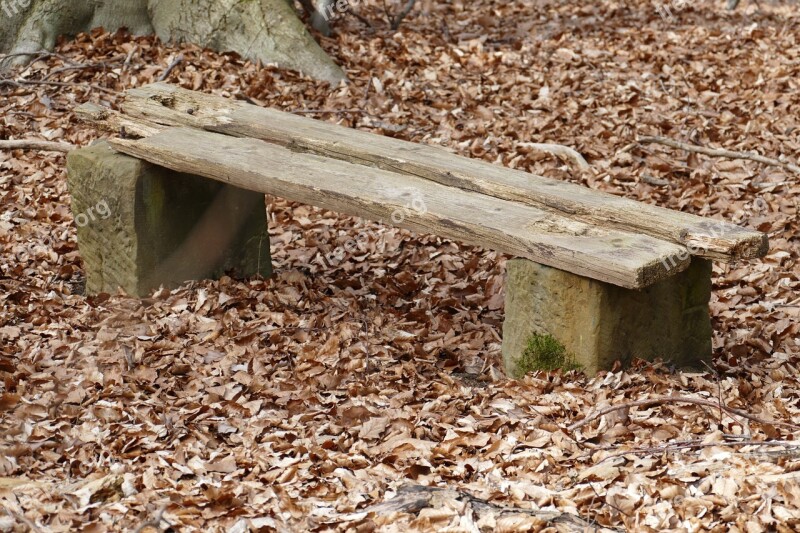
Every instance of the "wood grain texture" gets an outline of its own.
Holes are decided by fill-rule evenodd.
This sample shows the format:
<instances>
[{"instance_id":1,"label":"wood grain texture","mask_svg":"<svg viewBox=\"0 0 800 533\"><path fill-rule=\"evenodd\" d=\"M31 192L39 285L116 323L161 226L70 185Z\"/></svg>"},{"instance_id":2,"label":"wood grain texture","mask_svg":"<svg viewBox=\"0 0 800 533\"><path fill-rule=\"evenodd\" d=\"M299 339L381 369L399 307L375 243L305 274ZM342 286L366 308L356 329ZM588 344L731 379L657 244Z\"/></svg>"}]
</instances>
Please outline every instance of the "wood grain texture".
<instances>
[{"instance_id":1,"label":"wood grain texture","mask_svg":"<svg viewBox=\"0 0 800 533\"><path fill-rule=\"evenodd\" d=\"M495 250L627 288L641 288L679 272L688 266L689 258L682 246L647 236L594 226L527 205L449 186L415 176L351 163L314 154L299 152L256 139L240 138L190 128L172 127L143 139L113 139L109 142L117 150L175 171L203 176L241 187L350 214Z\"/></svg>"},{"instance_id":2,"label":"wood grain texture","mask_svg":"<svg viewBox=\"0 0 800 533\"><path fill-rule=\"evenodd\" d=\"M80 120L91 123L103 130L119 135L124 138L130 135L136 137L146 137L158 133L164 129L163 125L139 118L131 118L122 114L117 111L88 102L76 108L75 113Z\"/></svg>"},{"instance_id":3,"label":"wood grain texture","mask_svg":"<svg viewBox=\"0 0 800 533\"><path fill-rule=\"evenodd\" d=\"M769 244L765 234L728 223L662 208L596 191L580 186L459 156L436 147L399 140L216 96L199 93L162 83L129 90L121 107L126 114L160 124L190 126L234 136L258 138L299 151L305 151L350 162L413 175L448 186L523 203L588 224L641 233L688 247L692 255L724 261L764 256Z\"/></svg>"}]
</instances>

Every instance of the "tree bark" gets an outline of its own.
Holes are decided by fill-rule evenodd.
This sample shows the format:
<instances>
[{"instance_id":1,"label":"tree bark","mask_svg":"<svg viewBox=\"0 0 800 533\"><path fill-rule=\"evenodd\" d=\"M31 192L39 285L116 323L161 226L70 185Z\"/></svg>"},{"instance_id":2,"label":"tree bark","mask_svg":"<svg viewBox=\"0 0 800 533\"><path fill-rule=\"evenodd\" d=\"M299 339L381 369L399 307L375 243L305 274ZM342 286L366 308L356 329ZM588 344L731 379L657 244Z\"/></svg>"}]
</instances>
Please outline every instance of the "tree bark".
<instances>
[{"instance_id":1,"label":"tree bark","mask_svg":"<svg viewBox=\"0 0 800 533\"><path fill-rule=\"evenodd\" d=\"M172 39L189 42L219 50L231 50L251 59L271 63L301 71L317 78L335 83L345 78L344 74L320 48L308 33L291 5L286 0L261 0L257 2L250 0L180 0L168 2L150 0L151 19L157 34L163 40Z\"/></svg>"},{"instance_id":2,"label":"tree bark","mask_svg":"<svg viewBox=\"0 0 800 533\"><path fill-rule=\"evenodd\" d=\"M52 49L59 35L73 35L100 26L110 30L125 26L135 35L154 33L147 9L147 0L117 0L113 2L104 2L100 0L89 0L78 2L67 0L0 0L0 6L5 17L0 20L0 52L18 54L35 52ZM15 62L23 63L25 58L20 56Z\"/></svg>"},{"instance_id":3,"label":"tree bark","mask_svg":"<svg viewBox=\"0 0 800 533\"><path fill-rule=\"evenodd\" d=\"M333 83L346 79L344 73L311 37L287 0L180 0L168 2L153 0L117 0L110 2L99 0L86 0L79 2L67 0L0 0L0 53L27 54L52 49L59 35L73 35L101 26L108 30L126 27L133 35L156 34L164 41L190 42L220 51L233 51L249 59L300 71L312 77ZM25 62L31 56L18 55L2 65Z\"/></svg>"}]
</instances>

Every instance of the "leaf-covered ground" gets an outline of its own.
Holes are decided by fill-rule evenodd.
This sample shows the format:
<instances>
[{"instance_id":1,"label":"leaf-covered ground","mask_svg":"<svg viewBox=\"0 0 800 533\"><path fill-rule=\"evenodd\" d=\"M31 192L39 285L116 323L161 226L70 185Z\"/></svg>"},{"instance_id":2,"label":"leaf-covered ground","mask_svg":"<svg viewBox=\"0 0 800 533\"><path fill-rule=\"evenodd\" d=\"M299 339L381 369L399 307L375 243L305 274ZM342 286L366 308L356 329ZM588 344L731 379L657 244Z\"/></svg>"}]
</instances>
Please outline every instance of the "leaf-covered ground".
<instances>
[{"instance_id":1,"label":"leaf-covered ground","mask_svg":"<svg viewBox=\"0 0 800 533\"><path fill-rule=\"evenodd\" d=\"M180 52L184 58L166 78L173 83L286 110L313 110L314 117L415 141L443 145L459 153L769 232L772 248L763 260L714 268L714 366L703 373L680 373L658 363L594 376L541 374L510 382L499 371L505 256L273 198L269 200L275 278L196 282L140 300L121 295L86 296L62 154L28 151L0 152L0 531L209 530L537 530L552 513L570 513L598 527L646 531L794 531L800 528L800 452L792 443L800 433L800 338L798 176L781 167L695 155L656 145L634 145L636 135L655 134L686 142L761 154L797 163L800 158L800 18L794 3L744 3L736 13L724 12L722 0L671 4L671 18L658 15L655 2L475 1L421 2L396 33L387 29L382 3L353 2L358 17L343 16L324 46L346 69L353 84L333 88L295 74L251 64L232 56L99 31L61 44L56 51L0 82L0 139L38 138L89 144L98 133L74 120L73 109L85 101L113 104L122 90L155 80ZM578 177L562 161L527 150L525 142L560 142L583 153L594 169ZM394 496L418 490L413 484L447 489L399 513L391 511ZM604 407L674 395L701 402L643 401L570 428ZM333 263L326 259L354 238L361 246ZM550 528L575 527L557 519Z\"/></svg>"}]
</instances>

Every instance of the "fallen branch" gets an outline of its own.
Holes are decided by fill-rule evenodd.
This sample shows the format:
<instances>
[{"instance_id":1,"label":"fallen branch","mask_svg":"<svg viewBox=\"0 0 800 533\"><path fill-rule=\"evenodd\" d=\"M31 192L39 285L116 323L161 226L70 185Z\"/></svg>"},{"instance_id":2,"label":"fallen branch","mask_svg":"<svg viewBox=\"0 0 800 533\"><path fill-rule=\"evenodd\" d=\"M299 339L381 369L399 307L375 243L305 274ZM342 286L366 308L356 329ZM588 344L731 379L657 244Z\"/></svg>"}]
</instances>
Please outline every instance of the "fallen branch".
<instances>
[{"instance_id":1,"label":"fallen branch","mask_svg":"<svg viewBox=\"0 0 800 533\"><path fill-rule=\"evenodd\" d=\"M583 156L575 150L563 145L544 143L536 143L522 142L518 146L550 154L569 161L580 170L586 170L590 168L590 166Z\"/></svg>"},{"instance_id":2,"label":"fallen branch","mask_svg":"<svg viewBox=\"0 0 800 533\"><path fill-rule=\"evenodd\" d=\"M637 143L655 143L690 152L698 153L714 157L720 157L732 159L750 160L769 165L782 167L800 175L800 166L751 152L739 152L722 149L717 149L694 145L658 136L645 136L638 139Z\"/></svg>"},{"instance_id":3,"label":"fallen branch","mask_svg":"<svg viewBox=\"0 0 800 533\"><path fill-rule=\"evenodd\" d=\"M157 531L161 531L160 522L165 521L169 526L169 522L163 516L168 506L165 504L160 508L155 517L143 523L137 527L134 533L142 533L146 529L151 528Z\"/></svg>"},{"instance_id":4,"label":"fallen branch","mask_svg":"<svg viewBox=\"0 0 800 533\"><path fill-rule=\"evenodd\" d=\"M106 61L101 61L90 63L77 63L54 69L48 72L42 79L44 81L48 80L60 73L76 70L99 69L107 70L108 68L118 64L120 60L125 59L124 55L120 54Z\"/></svg>"},{"instance_id":5,"label":"fallen branch","mask_svg":"<svg viewBox=\"0 0 800 533\"><path fill-rule=\"evenodd\" d=\"M180 55L176 56L166 69L157 79L158 83L164 81L170 74L184 59L183 54L178 54Z\"/></svg>"},{"instance_id":6,"label":"fallen branch","mask_svg":"<svg viewBox=\"0 0 800 533\"><path fill-rule=\"evenodd\" d=\"M373 513L384 516L388 513L396 513L417 514L425 508L449 510L463 508L462 515L471 514L466 519L493 525L505 522L515 526L515 530L525 530L538 529L544 526L555 526L574 531L615 531L614 529L604 528L573 514L564 512L514 508L495 504L462 491L451 489L409 484L399 487L396 496L385 502L376 504L355 513L351 513L350 518L354 519ZM451 505L456 502L462 505Z\"/></svg>"},{"instance_id":7,"label":"fallen branch","mask_svg":"<svg viewBox=\"0 0 800 533\"><path fill-rule=\"evenodd\" d=\"M24 52L4 54L0 57L0 70L5 69L8 65L10 59L17 57L29 57L33 58L27 62L32 63L52 57L56 57L65 62L74 63L71 59L67 58L63 55L45 50L42 50L37 52Z\"/></svg>"},{"instance_id":8,"label":"fallen branch","mask_svg":"<svg viewBox=\"0 0 800 533\"><path fill-rule=\"evenodd\" d=\"M413 8L416 0L407 0L406 4L396 17L395 16L391 22L391 29L395 31L398 30L402 22L406 18Z\"/></svg>"},{"instance_id":9,"label":"fallen branch","mask_svg":"<svg viewBox=\"0 0 800 533\"><path fill-rule=\"evenodd\" d=\"M328 113L333 114L360 113L366 113L366 111L362 109L343 109L339 110L331 109L302 109L298 110L292 110L291 113L296 114L324 114Z\"/></svg>"},{"instance_id":10,"label":"fallen branch","mask_svg":"<svg viewBox=\"0 0 800 533\"><path fill-rule=\"evenodd\" d=\"M751 186L758 189L767 189L773 187L779 187L783 186L792 185L796 182L792 181L782 181L780 182L773 182L755 183L751 183Z\"/></svg>"},{"instance_id":11,"label":"fallen branch","mask_svg":"<svg viewBox=\"0 0 800 533\"><path fill-rule=\"evenodd\" d=\"M628 455L656 455L683 450L693 450L710 448L715 447L729 447L733 448L748 447L778 447L787 448L788 450L779 451L749 452L748 455L763 455L796 456L800 447L800 443L791 441L755 441L747 438L747 440L709 443L698 441L677 442L667 443L661 446L631 448L631 449L609 455L598 461L595 465L603 463L603 462ZM604 447L600 449L619 449L620 445L611 447ZM592 450L592 454L598 450Z\"/></svg>"},{"instance_id":12,"label":"fallen branch","mask_svg":"<svg viewBox=\"0 0 800 533\"><path fill-rule=\"evenodd\" d=\"M647 175L641 175L640 179L644 182L656 186L665 186L669 184L667 180Z\"/></svg>"},{"instance_id":13,"label":"fallen branch","mask_svg":"<svg viewBox=\"0 0 800 533\"><path fill-rule=\"evenodd\" d=\"M32 139L23 139L19 140L0 140L0 150L15 150L19 149L28 150L36 150L60 152L69 152L77 148L76 146L69 143L48 141Z\"/></svg>"},{"instance_id":14,"label":"fallen branch","mask_svg":"<svg viewBox=\"0 0 800 533\"><path fill-rule=\"evenodd\" d=\"M65 82L41 80L24 80L0 79L0 85L8 85L18 87L41 85L60 87L66 87L89 88L110 94L117 95L118 93L112 90L93 84L87 84L75 82Z\"/></svg>"},{"instance_id":15,"label":"fallen branch","mask_svg":"<svg viewBox=\"0 0 800 533\"><path fill-rule=\"evenodd\" d=\"M355 10L351 8L347 13L351 14L353 16L360 21L371 30L374 30L374 27L371 21L365 17L356 12Z\"/></svg>"},{"instance_id":16,"label":"fallen branch","mask_svg":"<svg viewBox=\"0 0 800 533\"><path fill-rule=\"evenodd\" d=\"M790 428L796 430L800 430L800 425L793 424L785 422L766 420L737 409L732 408L718 402L697 398L674 396L664 396L627 402L604 408L597 412L589 415L584 419L569 426L567 430L572 432L594 420L612 412L622 409L634 407L646 407L671 403L685 403L719 409L731 415L735 415L764 425L781 426Z\"/></svg>"}]
</instances>

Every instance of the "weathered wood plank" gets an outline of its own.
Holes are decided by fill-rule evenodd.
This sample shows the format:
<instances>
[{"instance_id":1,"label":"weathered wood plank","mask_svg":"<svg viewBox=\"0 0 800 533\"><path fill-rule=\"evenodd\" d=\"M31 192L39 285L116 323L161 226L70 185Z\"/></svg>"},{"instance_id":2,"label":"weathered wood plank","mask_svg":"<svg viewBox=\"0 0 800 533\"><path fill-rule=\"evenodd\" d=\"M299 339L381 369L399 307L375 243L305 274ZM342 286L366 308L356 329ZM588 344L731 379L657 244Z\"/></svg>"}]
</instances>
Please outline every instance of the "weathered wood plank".
<instances>
[{"instance_id":1,"label":"weathered wood plank","mask_svg":"<svg viewBox=\"0 0 800 533\"><path fill-rule=\"evenodd\" d=\"M159 83L128 91L122 107L125 113L162 124L191 126L236 136L257 138L299 150L421 177L449 186L524 203L586 223L641 233L686 246L693 255L725 261L763 256L768 248L767 235L728 223L662 208L592 190L588 188L535 175L452 154L439 148L381 136L220 97L190 91L167 84Z\"/></svg>"},{"instance_id":2,"label":"weathered wood plank","mask_svg":"<svg viewBox=\"0 0 800 533\"><path fill-rule=\"evenodd\" d=\"M134 118L128 117L112 109L100 106L91 102L87 102L76 108L75 112L76 116L82 120L93 124L107 131L112 132L123 137L130 135L136 137L146 137L160 132L164 130L164 126L160 124L140 118Z\"/></svg>"},{"instance_id":3,"label":"weathered wood plank","mask_svg":"<svg viewBox=\"0 0 800 533\"><path fill-rule=\"evenodd\" d=\"M119 151L176 171L203 176L251 190L279 196L358 216L444 237L525 258L584 276L629 288L642 288L685 269L689 262L684 247L647 236L603 228L566 218L532 206L447 186L414 176L354 164L313 154L297 152L256 139L240 138L188 128L175 127L139 140L113 139L109 142Z\"/></svg>"}]
</instances>

